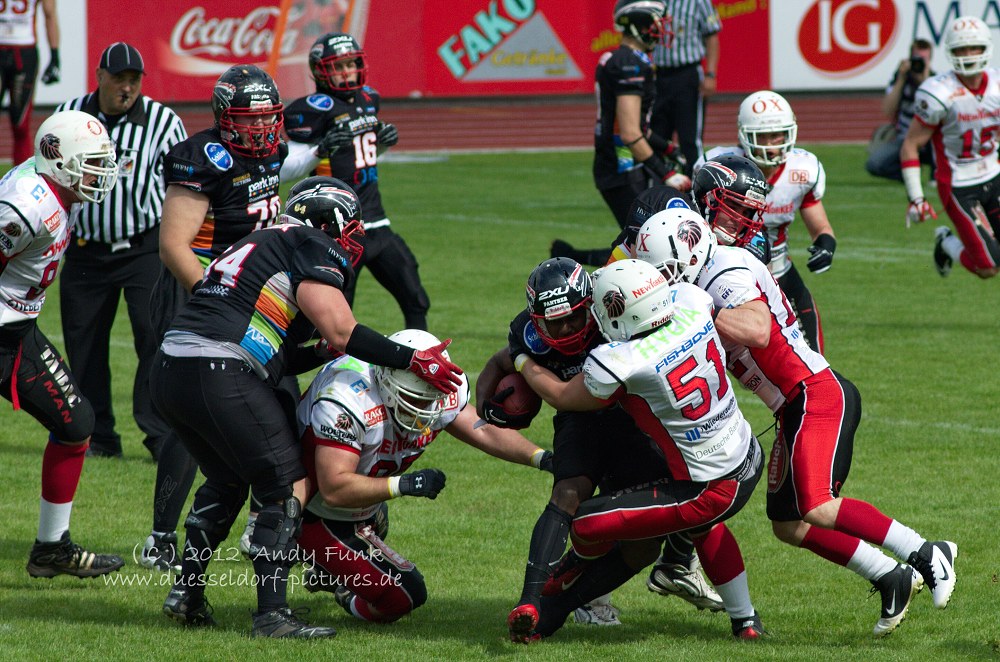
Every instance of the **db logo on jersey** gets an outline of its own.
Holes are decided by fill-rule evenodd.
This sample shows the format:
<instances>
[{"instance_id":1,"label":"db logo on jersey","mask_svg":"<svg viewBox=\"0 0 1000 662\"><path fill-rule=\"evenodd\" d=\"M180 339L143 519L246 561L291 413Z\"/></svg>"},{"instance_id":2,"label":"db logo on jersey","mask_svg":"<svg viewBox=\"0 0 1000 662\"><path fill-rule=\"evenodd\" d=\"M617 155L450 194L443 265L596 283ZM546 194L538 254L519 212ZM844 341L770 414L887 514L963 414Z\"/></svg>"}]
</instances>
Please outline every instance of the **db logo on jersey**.
<instances>
[{"instance_id":1,"label":"db logo on jersey","mask_svg":"<svg viewBox=\"0 0 1000 662\"><path fill-rule=\"evenodd\" d=\"M894 0L816 0L803 17L798 36L798 47L805 61L817 70L835 76L850 75L873 66L886 52L885 46L892 42L897 26L898 17Z\"/></svg>"}]
</instances>

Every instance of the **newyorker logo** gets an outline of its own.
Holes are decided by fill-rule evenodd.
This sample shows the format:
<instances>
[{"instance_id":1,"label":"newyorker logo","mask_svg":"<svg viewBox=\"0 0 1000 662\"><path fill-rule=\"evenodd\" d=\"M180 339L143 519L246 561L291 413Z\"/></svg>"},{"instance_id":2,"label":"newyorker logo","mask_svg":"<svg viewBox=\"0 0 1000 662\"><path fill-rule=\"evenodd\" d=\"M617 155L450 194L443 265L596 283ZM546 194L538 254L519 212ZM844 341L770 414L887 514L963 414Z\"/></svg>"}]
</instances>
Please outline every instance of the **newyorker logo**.
<instances>
[{"instance_id":1,"label":"newyorker logo","mask_svg":"<svg viewBox=\"0 0 1000 662\"><path fill-rule=\"evenodd\" d=\"M875 65L887 51L885 47L893 41L899 18L894 0L816 0L805 14L799 27L798 46L805 61L814 68L824 73L835 76L854 75Z\"/></svg>"}]
</instances>

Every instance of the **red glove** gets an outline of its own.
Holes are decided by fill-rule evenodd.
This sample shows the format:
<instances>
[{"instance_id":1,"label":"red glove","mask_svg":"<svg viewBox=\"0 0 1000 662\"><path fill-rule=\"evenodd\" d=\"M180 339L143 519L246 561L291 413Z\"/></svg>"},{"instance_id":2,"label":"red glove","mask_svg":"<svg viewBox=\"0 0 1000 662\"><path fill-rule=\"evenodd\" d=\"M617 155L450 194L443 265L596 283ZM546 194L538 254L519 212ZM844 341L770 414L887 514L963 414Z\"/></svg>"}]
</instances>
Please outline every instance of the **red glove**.
<instances>
[{"instance_id":1,"label":"red glove","mask_svg":"<svg viewBox=\"0 0 1000 662\"><path fill-rule=\"evenodd\" d=\"M415 350L411 359L408 369L426 382L444 393L455 393L462 382L460 375L464 372L460 368L445 357L444 350L451 344L451 339L448 339L438 345L424 350Z\"/></svg>"}]
</instances>

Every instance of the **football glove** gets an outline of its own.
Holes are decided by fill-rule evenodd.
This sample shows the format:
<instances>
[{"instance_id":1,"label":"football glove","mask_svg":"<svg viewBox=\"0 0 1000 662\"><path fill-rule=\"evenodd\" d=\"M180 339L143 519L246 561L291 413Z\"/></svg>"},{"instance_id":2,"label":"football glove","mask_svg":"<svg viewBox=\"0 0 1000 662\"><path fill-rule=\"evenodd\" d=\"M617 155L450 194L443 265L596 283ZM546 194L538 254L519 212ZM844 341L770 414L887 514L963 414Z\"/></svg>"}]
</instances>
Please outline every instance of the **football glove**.
<instances>
[{"instance_id":1,"label":"football glove","mask_svg":"<svg viewBox=\"0 0 1000 662\"><path fill-rule=\"evenodd\" d=\"M807 265L810 271L816 273L822 273L826 271L831 267L836 245L836 241L834 237L825 233L819 235L816 240L808 249L810 256L807 262Z\"/></svg>"},{"instance_id":2,"label":"football glove","mask_svg":"<svg viewBox=\"0 0 1000 662\"><path fill-rule=\"evenodd\" d=\"M444 393L456 393L461 382L462 369L444 357L443 353L452 340L448 339L436 346L423 350L414 350L408 369L426 382Z\"/></svg>"},{"instance_id":3,"label":"football glove","mask_svg":"<svg viewBox=\"0 0 1000 662\"><path fill-rule=\"evenodd\" d=\"M534 416L525 414L511 414L505 411L501 403L514 392L514 387L508 387L497 393L485 401L483 408L483 417L485 421L497 427L513 429L522 429L529 426Z\"/></svg>"},{"instance_id":4,"label":"football glove","mask_svg":"<svg viewBox=\"0 0 1000 662\"><path fill-rule=\"evenodd\" d=\"M317 146L317 150L316 154L321 158L328 158L332 156L339 150L352 144L353 140L353 135L345 125L336 125L327 132L320 140Z\"/></svg>"},{"instance_id":5,"label":"football glove","mask_svg":"<svg viewBox=\"0 0 1000 662\"><path fill-rule=\"evenodd\" d=\"M47 85L59 82L61 78L61 74L59 53L57 49L52 49L49 63L41 77L42 82Z\"/></svg>"},{"instance_id":6,"label":"football glove","mask_svg":"<svg viewBox=\"0 0 1000 662\"><path fill-rule=\"evenodd\" d=\"M396 128L393 124L380 122L379 128L376 135L377 143L384 147L391 147L397 144L398 140L398 132Z\"/></svg>"},{"instance_id":7,"label":"football glove","mask_svg":"<svg viewBox=\"0 0 1000 662\"><path fill-rule=\"evenodd\" d=\"M912 224L921 223L927 219L937 219L936 213L931 205L923 198L918 198L910 202L906 216L906 227L909 228Z\"/></svg>"},{"instance_id":8,"label":"football glove","mask_svg":"<svg viewBox=\"0 0 1000 662\"><path fill-rule=\"evenodd\" d=\"M676 172L668 173L668 176L663 179L663 183L676 189L681 192L686 192L690 190L692 186L691 179L686 175L680 172Z\"/></svg>"},{"instance_id":9,"label":"football glove","mask_svg":"<svg viewBox=\"0 0 1000 662\"><path fill-rule=\"evenodd\" d=\"M666 160L671 161L676 164L681 168L687 168L687 159L681 151L678 144L672 141L668 141L666 147L662 150L662 155Z\"/></svg>"},{"instance_id":10,"label":"football glove","mask_svg":"<svg viewBox=\"0 0 1000 662\"><path fill-rule=\"evenodd\" d=\"M399 477L399 491L401 495L426 497L433 500L445 486L446 476L442 470L428 468L405 474Z\"/></svg>"},{"instance_id":11,"label":"football glove","mask_svg":"<svg viewBox=\"0 0 1000 662\"><path fill-rule=\"evenodd\" d=\"M537 451L532 458L532 465L542 471L550 473L554 473L554 467L553 452L548 450Z\"/></svg>"}]
</instances>

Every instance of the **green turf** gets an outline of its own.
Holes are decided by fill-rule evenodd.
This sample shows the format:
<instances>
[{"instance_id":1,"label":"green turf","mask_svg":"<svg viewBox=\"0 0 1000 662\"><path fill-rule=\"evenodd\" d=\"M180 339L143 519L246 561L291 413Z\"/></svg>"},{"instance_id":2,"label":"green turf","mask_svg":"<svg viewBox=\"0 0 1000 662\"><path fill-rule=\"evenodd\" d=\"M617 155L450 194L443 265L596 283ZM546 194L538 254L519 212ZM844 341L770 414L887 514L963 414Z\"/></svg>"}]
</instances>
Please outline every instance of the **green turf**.
<instances>
[{"instance_id":1,"label":"green turf","mask_svg":"<svg viewBox=\"0 0 1000 662\"><path fill-rule=\"evenodd\" d=\"M221 627L210 632L179 629L159 612L167 590L158 575L137 567L131 556L149 529L154 467L130 418L130 384L135 362L123 306L113 339L116 408L126 448L125 460L87 460L74 511L73 537L91 549L121 553L130 559L121 574L137 584L106 586L104 580L30 579L23 568L36 526L40 462L46 434L25 413L1 413L0 462L5 474L0 516L0 650L4 659L147 659L188 656L192 659L248 659L250 655L338 659L463 659L486 658L843 660L996 659L1000 653L1000 572L995 519L1000 500L995 352L1000 283L980 281L959 268L946 280L935 274L931 258L934 224L904 229L905 195L900 184L870 178L863 172L863 147L816 147L829 175L825 203L839 240L833 269L819 277L804 270L808 242L800 223L792 230L792 252L823 314L828 356L836 369L856 382L864 398L864 414L845 495L865 499L929 537L954 539L959 545L958 587L947 611L934 611L928 591L918 597L902 627L884 642L870 636L880 604L857 575L775 541L764 515L764 487L731 523L746 556L752 596L772 637L758 646L731 642L728 619L649 593L638 578L614 594L625 625L614 629L569 625L551 640L526 648L506 643L505 616L518 597L530 529L547 499L550 483L542 473L492 459L443 435L418 464L445 469L449 485L437 500L405 499L392 503L390 543L421 567L430 598L416 613L391 626L371 626L349 619L328 596L292 592L292 605L311 607L310 620L340 629L336 641L307 643L247 640L254 590L246 586L208 589ZM463 155L427 162L387 161L381 169L386 209L420 260L422 276L432 299L431 331L455 339L451 355L473 375L505 341L507 321L524 305L523 282L556 236L593 247L610 241L617 229L591 182L589 153ZM399 328L403 319L391 298L366 273L358 290L357 318L386 334ZM248 581L252 568L232 552L239 531L233 532L212 569L219 581ZM57 289L53 286L40 323L61 347ZM744 411L759 433L770 425L770 414L754 399L740 396ZM550 445L548 407L526 433L540 445ZM773 431L761 438L769 449Z\"/></svg>"}]
</instances>

